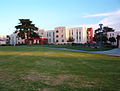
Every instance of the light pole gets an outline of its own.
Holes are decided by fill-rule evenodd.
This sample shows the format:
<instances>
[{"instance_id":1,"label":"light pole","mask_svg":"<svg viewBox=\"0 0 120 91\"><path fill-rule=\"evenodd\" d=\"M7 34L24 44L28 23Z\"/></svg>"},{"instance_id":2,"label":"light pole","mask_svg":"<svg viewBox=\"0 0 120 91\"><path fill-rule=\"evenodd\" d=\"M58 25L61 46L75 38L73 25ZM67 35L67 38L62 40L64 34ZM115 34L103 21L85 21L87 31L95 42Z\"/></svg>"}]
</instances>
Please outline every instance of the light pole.
<instances>
[{"instance_id":1,"label":"light pole","mask_svg":"<svg viewBox=\"0 0 120 91\"><path fill-rule=\"evenodd\" d=\"M100 34L100 41L99 46L102 51L102 39L103 27L102 29L103 24L99 24L100 28L99 32Z\"/></svg>"}]
</instances>

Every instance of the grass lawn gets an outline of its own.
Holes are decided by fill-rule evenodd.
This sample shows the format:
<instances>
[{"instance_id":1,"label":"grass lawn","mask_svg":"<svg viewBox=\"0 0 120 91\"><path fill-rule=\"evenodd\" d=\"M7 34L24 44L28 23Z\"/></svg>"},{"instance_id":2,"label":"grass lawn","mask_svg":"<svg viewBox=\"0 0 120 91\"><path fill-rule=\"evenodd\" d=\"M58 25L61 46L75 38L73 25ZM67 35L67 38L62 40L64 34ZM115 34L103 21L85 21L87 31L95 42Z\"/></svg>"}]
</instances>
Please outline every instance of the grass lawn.
<instances>
[{"instance_id":1,"label":"grass lawn","mask_svg":"<svg viewBox=\"0 0 120 91\"><path fill-rule=\"evenodd\" d=\"M29 46L40 47L45 47L58 48L63 48L72 49L79 50L92 51L102 51L114 49L112 48L102 48L102 50L100 48L86 47L80 46L76 45L78 46L66 45L31 45Z\"/></svg>"},{"instance_id":2,"label":"grass lawn","mask_svg":"<svg viewBox=\"0 0 120 91\"><path fill-rule=\"evenodd\" d=\"M111 56L99 54L94 54L78 52L73 52L60 50L56 50L44 48L21 47L9 47L5 46L5 47L0 46L0 91L120 91L120 57Z\"/></svg>"}]
</instances>

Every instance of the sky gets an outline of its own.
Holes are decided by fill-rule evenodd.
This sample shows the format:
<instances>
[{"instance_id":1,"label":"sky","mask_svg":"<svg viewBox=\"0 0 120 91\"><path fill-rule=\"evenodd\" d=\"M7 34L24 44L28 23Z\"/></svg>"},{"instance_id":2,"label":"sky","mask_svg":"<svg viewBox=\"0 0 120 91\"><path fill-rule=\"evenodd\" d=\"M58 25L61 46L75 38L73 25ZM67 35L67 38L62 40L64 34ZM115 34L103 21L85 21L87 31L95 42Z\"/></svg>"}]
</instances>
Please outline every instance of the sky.
<instances>
[{"instance_id":1,"label":"sky","mask_svg":"<svg viewBox=\"0 0 120 91\"><path fill-rule=\"evenodd\" d=\"M15 27L19 23L19 19L29 19L34 22L33 23L34 25L40 29L52 30L53 29L58 26L77 27L81 26L92 27L95 29L98 28L100 23L103 23L104 26L108 26L111 27L117 31L120 31L120 0L0 0L0 34L11 34L16 30Z\"/></svg>"}]
</instances>

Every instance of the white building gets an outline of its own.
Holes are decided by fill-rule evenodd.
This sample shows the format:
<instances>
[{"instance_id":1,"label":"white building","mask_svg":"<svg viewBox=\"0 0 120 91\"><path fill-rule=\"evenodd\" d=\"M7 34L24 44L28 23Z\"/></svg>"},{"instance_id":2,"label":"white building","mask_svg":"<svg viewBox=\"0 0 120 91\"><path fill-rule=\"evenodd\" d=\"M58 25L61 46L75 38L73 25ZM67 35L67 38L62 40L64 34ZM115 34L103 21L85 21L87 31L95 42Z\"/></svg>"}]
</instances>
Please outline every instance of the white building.
<instances>
[{"instance_id":1,"label":"white building","mask_svg":"<svg viewBox=\"0 0 120 91\"><path fill-rule=\"evenodd\" d=\"M72 37L74 39L74 43L87 43L87 31L86 27L75 27L73 28L69 28L69 37Z\"/></svg>"},{"instance_id":2,"label":"white building","mask_svg":"<svg viewBox=\"0 0 120 91\"><path fill-rule=\"evenodd\" d=\"M46 31L48 42L48 44L54 44L55 42L55 30L49 30L47 31Z\"/></svg>"},{"instance_id":3,"label":"white building","mask_svg":"<svg viewBox=\"0 0 120 91\"><path fill-rule=\"evenodd\" d=\"M7 35L3 34L0 34L0 45L6 45L7 39Z\"/></svg>"},{"instance_id":4,"label":"white building","mask_svg":"<svg viewBox=\"0 0 120 91\"><path fill-rule=\"evenodd\" d=\"M14 45L18 44L19 40L18 42L18 34L16 33L14 33L10 35L10 44L16 46Z\"/></svg>"},{"instance_id":5,"label":"white building","mask_svg":"<svg viewBox=\"0 0 120 91\"><path fill-rule=\"evenodd\" d=\"M116 43L115 41L114 45L117 45L117 38L118 34L120 37L120 31L115 31L117 32L108 32L107 35L108 40L110 38L110 37L114 37L116 39ZM108 41L108 42L109 42L110 41Z\"/></svg>"}]
</instances>

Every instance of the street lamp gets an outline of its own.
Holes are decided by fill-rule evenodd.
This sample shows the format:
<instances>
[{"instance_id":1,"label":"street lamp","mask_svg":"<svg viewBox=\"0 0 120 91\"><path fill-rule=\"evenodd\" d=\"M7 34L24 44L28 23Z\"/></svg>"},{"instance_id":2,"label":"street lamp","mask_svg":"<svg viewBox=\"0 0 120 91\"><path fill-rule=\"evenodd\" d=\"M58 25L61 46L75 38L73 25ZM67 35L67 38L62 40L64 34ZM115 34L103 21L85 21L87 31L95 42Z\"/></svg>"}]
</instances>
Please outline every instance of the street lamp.
<instances>
[{"instance_id":1,"label":"street lamp","mask_svg":"<svg viewBox=\"0 0 120 91\"><path fill-rule=\"evenodd\" d=\"M102 39L103 27L102 29L103 24L99 24L100 28L99 32L100 36L100 41L99 46L102 51L102 46L103 42L102 44Z\"/></svg>"}]
</instances>

